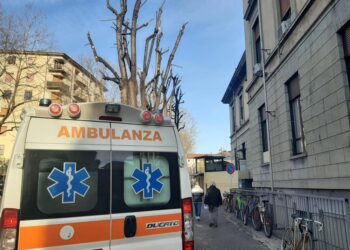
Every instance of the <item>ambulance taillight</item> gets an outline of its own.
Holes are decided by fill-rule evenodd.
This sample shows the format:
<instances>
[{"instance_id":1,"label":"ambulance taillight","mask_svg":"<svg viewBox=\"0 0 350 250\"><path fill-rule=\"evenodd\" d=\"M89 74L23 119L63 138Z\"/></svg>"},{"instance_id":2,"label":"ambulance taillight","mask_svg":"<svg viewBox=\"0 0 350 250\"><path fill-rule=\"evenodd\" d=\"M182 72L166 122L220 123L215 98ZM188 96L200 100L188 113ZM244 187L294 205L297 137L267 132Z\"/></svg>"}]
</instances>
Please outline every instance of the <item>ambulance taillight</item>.
<instances>
[{"instance_id":1,"label":"ambulance taillight","mask_svg":"<svg viewBox=\"0 0 350 250\"><path fill-rule=\"evenodd\" d=\"M50 105L49 108L49 114L53 117L57 117L61 116L63 111L61 105L56 103L54 103Z\"/></svg>"},{"instance_id":2,"label":"ambulance taillight","mask_svg":"<svg viewBox=\"0 0 350 250\"><path fill-rule=\"evenodd\" d=\"M16 249L17 241L17 234L19 222L19 210L17 209L3 209L2 213L1 222L1 236L0 249L4 249L9 250Z\"/></svg>"},{"instance_id":3,"label":"ambulance taillight","mask_svg":"<svg viewBox=\"0 0 350 250\"><path fill-rule=\"evenodd\" d=\"M146 123L151 121L152 119L152 113L149 111L142 111L140 115L142 122Z\"/></svg>"},{"instance_id":4,"label":"ambulance taillight","mask_svg":"<svg viewBox=\"0 0 350 250\"><path fill-rule=\"evenodd\" d=\"M186 250L193 250L194 248L194 241L193 222L193 211L192 200L191 198L187 198L182 200L182 204L183 222L183 236L182 234L183 242L183 249Z\"/></svg>"},{"instance_id":5,"label":"ambulance taillight","mask_svg":"<svg viewBox=\"0 0 350 250\"><path fill-rule=\"evenodd\" d=\"M67 110L69 115L71 118L75 118L79 117L81 110L79 105L75 103L73 103L69 105Z\"/></svg>"},{"instance_id":6,"label":"ambulance taillight","mask_svg":"<svg viewBox=\"0 0 350 250\"><path fill-rule=\"evenodd\" d=\"M156 113L154 117L154 121L158 124L162 124L164 122L164 118L163 114L159 113Z\"/></svg>"}]
</instances>

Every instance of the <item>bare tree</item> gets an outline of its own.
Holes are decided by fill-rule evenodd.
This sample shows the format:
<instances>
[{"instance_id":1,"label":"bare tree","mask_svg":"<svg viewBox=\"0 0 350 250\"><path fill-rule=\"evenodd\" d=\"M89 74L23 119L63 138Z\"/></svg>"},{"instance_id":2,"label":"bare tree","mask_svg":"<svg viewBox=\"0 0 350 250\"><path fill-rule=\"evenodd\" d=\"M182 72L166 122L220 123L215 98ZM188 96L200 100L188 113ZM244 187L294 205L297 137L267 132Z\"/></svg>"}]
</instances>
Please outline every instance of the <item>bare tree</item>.
<instances>
[{"instance_id":1,"label":"bare tree","mask_svg":"<svg viewBox=\"0 0 350 250\"><path fill-rule=\"evenodd\" d=\"M35 50L47 50L52 46L50 35L43 24L44 19L42 14L38 11L34 10L32 6L26 6L25 14L19 16L6 14L0 6L0 134L16 129L19 123L18 114L24 105L38 100L43 92L42 85L32 80L35 78L44 78L46 73L44 69L49 61L45 60L38 61L28 52Z\"/></svg>"},{"instance_id":2,"label":"bare tree","mask_svg":"<svg viewBox=\"0 0 350 250\"><path fill-rule=\"evenodd\" d=\"M172 118L178 131L180 131L185 128L185 125L183 121L184 116L184 112L180 109L180 105L184 103L183 98L184 94L181 89L181 86L179 86L175 88L174 103L170 106L172 106ZM175 76L174 81L180 81L178 77L176 77Z\"/></svg>"},{"instance_id":3,"label":"bare tree","mask_svg":"<svg viewBox=\"0 0 350 250\"><path fill-rule=\"evenodd\" d=\"M197 135L197 128L196 123L192 116L185 110L182 111L183 114L182 123L187 125L179 132L183 148L184 148L184 152L187 154L193 152L195 148Z\"/></svg>"},{"instance_id":4,"label":"bare tree","mask_svg":"<svg viewBox=\"0 0 350 250\"><path fill-rule=\"evenodd\" d=\"M118 62L118 69L114 68L108 61L99 55L93 41L91 34L87 34L88 40L92 50L95 60L104 65L109 73L104 75L104 79L113 82L118 85L120 92L122 103L155 111L160 110L164 112L169 108L169 103L174 96L174 91L171 91L172 64L178 47L184 32L186 24L183 24L177 36L177 38L165 65L165 69L162 69L162 63L164 55L169 51L161 49L161 41L163 34L161 30L161 19L163 11L164 1L156 13L155 24L152 32L145 40L143 59L142 65L138 71L137 54L137 35L139 30L148 26L149 22L139 25L138 20L140 10L143 5L142 0L135 0L131 21L126 18L128 10L128 0L120 0L120 5L119 10L111 5L109 0L106 0L106 6L113 15L113 26L116 36L116 46ZM151 62L154 62L155 72L150 73Z\"/></svg>"}]
</instances>

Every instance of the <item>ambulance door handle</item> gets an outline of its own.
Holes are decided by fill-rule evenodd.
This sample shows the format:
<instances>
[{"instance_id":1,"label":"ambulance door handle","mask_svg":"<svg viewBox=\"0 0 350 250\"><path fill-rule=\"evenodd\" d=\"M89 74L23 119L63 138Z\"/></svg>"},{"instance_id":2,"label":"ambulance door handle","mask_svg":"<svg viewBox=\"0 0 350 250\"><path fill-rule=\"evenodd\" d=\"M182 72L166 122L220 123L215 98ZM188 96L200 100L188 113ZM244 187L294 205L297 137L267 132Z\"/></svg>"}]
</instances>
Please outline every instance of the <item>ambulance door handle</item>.
<instances>
[{"instance_id":1,"label":"ambulance door handle","mask_svg":"<svg viewBox=\"0 0 350 250\"><path fill-rule=\"evenodd\" d=\"M137 223L136 222L136 217L134 216L126 216L124 222L124 233L125 237L129 238L130 237L134 237L136 234Z\"/></svg>"}]
</instances>

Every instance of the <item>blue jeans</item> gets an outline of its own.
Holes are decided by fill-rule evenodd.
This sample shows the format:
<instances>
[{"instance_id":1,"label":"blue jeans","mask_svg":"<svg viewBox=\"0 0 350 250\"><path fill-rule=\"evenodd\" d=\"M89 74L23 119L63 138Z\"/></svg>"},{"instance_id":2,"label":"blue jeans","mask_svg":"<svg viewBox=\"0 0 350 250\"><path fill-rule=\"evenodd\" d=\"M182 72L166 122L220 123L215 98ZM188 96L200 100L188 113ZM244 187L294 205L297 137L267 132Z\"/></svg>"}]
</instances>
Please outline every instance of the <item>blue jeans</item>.
<instances>
[{"instance_id":1,"label":"blue jeans","mask_svg":"<svg viewBox=\"0 0 350 250\"><path fill-rule=\"evenodd\" d=\"M201 212L202 202L194 202L195 211L195 215L196 217L200 217L201 216Z\"/></svg>"}]
</instances>

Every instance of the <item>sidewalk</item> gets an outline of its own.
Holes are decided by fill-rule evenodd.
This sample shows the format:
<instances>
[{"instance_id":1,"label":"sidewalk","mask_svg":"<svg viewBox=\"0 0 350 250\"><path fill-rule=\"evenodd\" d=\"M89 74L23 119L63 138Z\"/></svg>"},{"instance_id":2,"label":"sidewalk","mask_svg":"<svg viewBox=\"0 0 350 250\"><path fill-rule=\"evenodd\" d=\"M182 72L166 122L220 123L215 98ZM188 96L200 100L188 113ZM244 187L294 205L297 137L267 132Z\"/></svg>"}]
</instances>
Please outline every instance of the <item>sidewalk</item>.
<instances>
[{"instance_id":1,"label":"sidewalk","mask_svg":"<svg viewBox=\"0 0 350 250\"><path fill-rule=\"evenodd\" d=\"M252 227L252 223L249 219L248 224L249 225L244 225L242 221L235 217L236 216L232 213L227 213L223 211L223 214L226 220L235 225L238 229L239 230L251 236L252 239L258 242L259 242L265 246L269 249L273 250L277 250L281 249L281 240L273 235L269 238L265 237L263 230L262 232L263 228L261 231L257 231Z\"/></svg>"},{"instance_id":2,"label":"sidewalk","mask_svg":"<svg viewBox=\"0 0 350 250\"><path fill-rule=\"evenodd\" d=\"M259 237L252 237L252 234L246 230L242 230L245 226L237 221L237 223L229 217L234 215L232 214L226 214L223 209L219 209L219 220L218 227L216 228L209 227L209 214L207 210L202 211L201 221L195 221L195 249L198 250L254 250L264 250L269 249ZM262 239L264 236L262 234Z\"/></svg>"}]
</instances>

